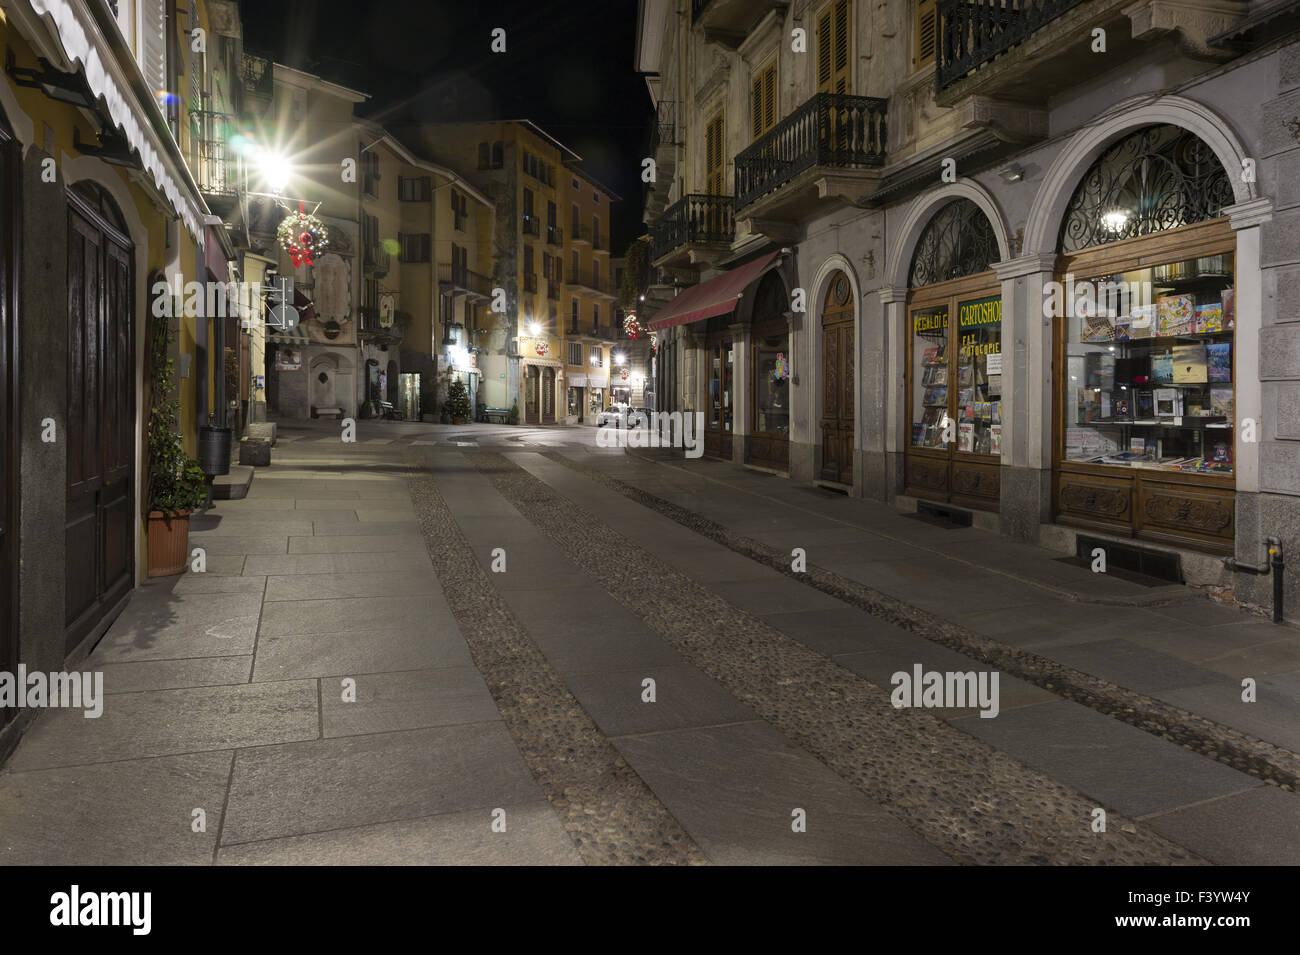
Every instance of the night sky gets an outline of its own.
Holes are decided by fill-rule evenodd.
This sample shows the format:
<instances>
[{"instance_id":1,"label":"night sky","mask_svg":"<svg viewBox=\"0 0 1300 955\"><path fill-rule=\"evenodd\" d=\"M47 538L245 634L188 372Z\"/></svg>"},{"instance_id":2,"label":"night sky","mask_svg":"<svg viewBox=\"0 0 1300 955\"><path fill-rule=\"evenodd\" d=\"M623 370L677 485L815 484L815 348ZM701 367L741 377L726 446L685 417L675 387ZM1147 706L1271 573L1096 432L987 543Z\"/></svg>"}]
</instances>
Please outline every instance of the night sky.
<instances>
[{"instance_id":1,"label":"night sky","mask_svg":"<svg viewBox=\"0 0 1300 955\"><path fill-rule=\"evenodd\" d=\"M357 111L379 123L530 118L584 158L581 166L624 199L615 206L613 248L619 255L632 237L642 232L640 160L646 154L651 108L644 79L633 70L637 0L570 0L560 3L513 0L351 0L304 0L274 5L243 0L245 48L366 93L373 97ZM507 30L507 53L490 52L491 30L497 26Z\"/></svg>"}]
</instances>

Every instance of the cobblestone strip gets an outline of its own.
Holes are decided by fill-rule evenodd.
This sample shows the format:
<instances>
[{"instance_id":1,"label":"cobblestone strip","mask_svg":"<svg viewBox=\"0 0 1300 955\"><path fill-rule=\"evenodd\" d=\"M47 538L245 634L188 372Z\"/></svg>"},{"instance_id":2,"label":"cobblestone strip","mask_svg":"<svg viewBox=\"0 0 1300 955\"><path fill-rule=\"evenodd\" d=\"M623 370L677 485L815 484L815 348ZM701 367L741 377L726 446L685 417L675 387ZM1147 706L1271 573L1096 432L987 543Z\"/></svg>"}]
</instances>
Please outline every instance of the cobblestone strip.
<instances>
[{"instance_id":1,"label":"cobblestone strip","mask_svg":"<svg viewBox=\"0 0 1300 955\"><path fill-rule=\"evenodd\" d=\"M679 823L601 733L492 586L427 470L421 470L407 479L433 566L475 663L520 751L587 864L708 864L708 860ZM422 462L419 452L408 452L408 463Z\"/></svg>"},{"instance_id":2,"label":"cobblestone strip","mask_svg":"<svg viewBox=\"0 0 1300 955\"><path fill-rule=\"evenodd\" d=\"M736 607L615 532L593 512L582 509L498 453L471 454L470 461L491 478L498 491L593 579L689 660L801 746L948 855L963 864L1204 864L1203 860L1183 848L1110 812L1106 834L1089 829L1097 803L921 710L892 708L887 692ZM618 542L619 561L605 560L612 540Z\"/></svg>"},{"instance_id":3,"label":"cobblestone strip","mask_svg":"<svg viewBox=\"0 0 1300 955\"><path fill-rule=\"evenodd\" d=\"M544 456L667 517L717 543L880 618L1070 700L1292 792L1300 788L1300 755L1157 699L1117 685L1042 656L975 633L858 582L809 563L805 573L793 573L789 557L756 540L733 533L719 523L555 452L543 452Z\"/></svg>"}]
</instances>

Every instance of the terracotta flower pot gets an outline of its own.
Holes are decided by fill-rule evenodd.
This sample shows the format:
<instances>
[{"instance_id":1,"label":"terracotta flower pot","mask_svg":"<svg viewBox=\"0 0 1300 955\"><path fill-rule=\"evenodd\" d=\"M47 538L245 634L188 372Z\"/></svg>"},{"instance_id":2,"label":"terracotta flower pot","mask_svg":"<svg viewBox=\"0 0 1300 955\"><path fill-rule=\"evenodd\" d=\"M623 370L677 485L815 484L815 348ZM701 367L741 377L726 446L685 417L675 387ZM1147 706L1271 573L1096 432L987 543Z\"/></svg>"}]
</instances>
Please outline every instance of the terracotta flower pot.
<instances>
[{"instance_id":1,"label":"terracotta flower pot","mask_svg":"<svg viewBox=\"0 0 1300 955\"><path fill-rule=\"evenodd\" d=\"M151 511L148 516L147 538L148 542L148 577L155 577L175 575L184 572L188 561L188 536L190 512L184 511L175 516L169 517L159 511Z\"/></svg>"},{"instance_id":2,"label":"terracotta flower pot","mask_svg":"<svg viewBox=\"0 0 1300 955\"><path fill-rule=\"evenodd\" d=\"M464 421L463 417L459 416L453 416L453 424L457 426L463 425Z\"/></svg>"}]
</instances>

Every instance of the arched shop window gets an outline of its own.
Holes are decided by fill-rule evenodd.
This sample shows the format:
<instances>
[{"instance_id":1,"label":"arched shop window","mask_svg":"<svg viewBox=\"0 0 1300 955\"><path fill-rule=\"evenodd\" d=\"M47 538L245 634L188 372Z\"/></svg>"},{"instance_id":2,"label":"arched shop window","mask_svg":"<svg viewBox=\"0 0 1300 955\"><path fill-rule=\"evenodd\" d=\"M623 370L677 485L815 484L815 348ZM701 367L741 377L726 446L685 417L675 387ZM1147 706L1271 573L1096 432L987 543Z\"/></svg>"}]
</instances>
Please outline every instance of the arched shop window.
<instances>
[{"instance_id":1,"label":"arched shop window","mask_svg":"<svg viewBox=\"0 0 1300 955\"><path fill-rule=\"evenodd\" d=\"M789 460L790 401L789 392L790 358L788 320L790 301L785 285L777 271L771 270L761 279L756 290L752 318L752 346L750 422L745 458L747 462L780 470L788 470Z\"/></svg>"},{"instance_id":2,"label":"arched shop window","mask_svg":"<svg viewBox=\"0 0 1300 955\"><path fill-rule=\"evenodd\" d=\"M1193 134L1172 125L1143 127L1109 147L1085 173L1068 206L1059 233L1060 271L1045 303L1054 317L1059 366L1055 509L1058 521L1214 550L1231 551L1234 534L1235 389L1235 237L1222 211L1235 200L1230 179L1211 149Z\"/></svg>"},{"instance_id":3,"label":"arched shop window","mask_svg":"<svg viewBox=\"0 0 1300 955\"><path fill-rule=\"evenodd\" d=\"M996 510L1000 497L1000 461L1003 427L1000 284L990 268L1001 257L995 233L983 210L969 199L956 199L939 208L919 238L910 271L907 383L911 429L906 457L905 487L911 495Z\"/></svg>"},{"instance_id":4,"label":"arched shop window","mask_svg":"<svg viewBox=\"0 0 1300 955\"><path fill-rule=\"evenodd\" d=\"M909 288L916 288L987 271L999 257L997 242L992 227L984 213L972 200L957 199L941 207L935 214L919 239L909 274Z\"/></svg>"},{"instance_id":5,"label":"arched shop window","mask_svg":"<svg viewBox=\"0 0 1300 955\"><path fill-rule=\"evenodd\" d=\"M1216 218L1235 201L1231 182L1214 152L1193 133L1171 125L1155 125L1138 130L1109 147L1092 166L1070 200L1061 229L1057 250L1066 254L1118 240L1148 235Z\"/></svg>"}]
</instances>

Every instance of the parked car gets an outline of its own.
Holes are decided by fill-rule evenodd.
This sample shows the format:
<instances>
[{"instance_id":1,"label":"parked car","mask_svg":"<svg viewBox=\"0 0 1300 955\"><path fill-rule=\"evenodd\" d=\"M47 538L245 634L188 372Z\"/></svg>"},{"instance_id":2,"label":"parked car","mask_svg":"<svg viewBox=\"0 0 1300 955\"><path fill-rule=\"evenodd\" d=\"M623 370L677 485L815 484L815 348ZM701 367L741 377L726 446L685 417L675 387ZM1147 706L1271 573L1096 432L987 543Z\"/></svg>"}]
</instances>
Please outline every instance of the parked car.
<instances>
[{"instance_id":1,"label":"parked car","mask_svg":"<svg viewBox=\"0 0 1300 955\"><path fill-rule=\"evenodd\" d=\"M616 403L598 413L595 426L600 427L611 425L626 427L626 416L632 410L630 405L626 404Z\"/></svg>"}]
</instances>

